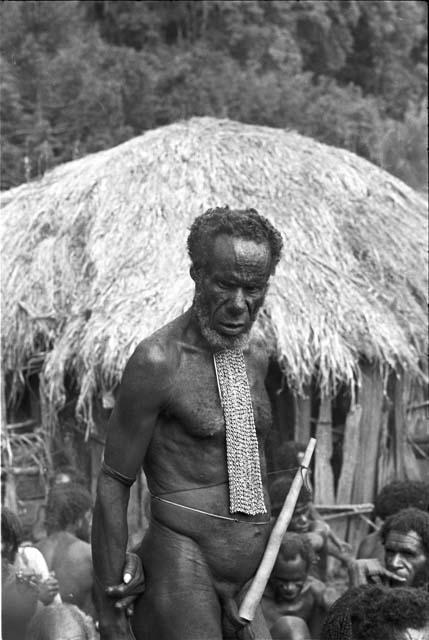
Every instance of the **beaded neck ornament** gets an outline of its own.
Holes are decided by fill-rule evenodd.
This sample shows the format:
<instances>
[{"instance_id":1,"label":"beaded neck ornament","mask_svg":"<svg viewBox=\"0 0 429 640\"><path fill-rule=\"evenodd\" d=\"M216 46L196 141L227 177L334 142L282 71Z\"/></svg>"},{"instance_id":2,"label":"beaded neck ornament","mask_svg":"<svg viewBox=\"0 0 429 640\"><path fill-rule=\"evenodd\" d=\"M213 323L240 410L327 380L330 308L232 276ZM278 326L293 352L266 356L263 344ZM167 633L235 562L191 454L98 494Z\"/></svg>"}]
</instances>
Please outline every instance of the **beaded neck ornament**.
<instances>
[{"instance_id":1,"label":"beaded neck ornament","mask_svg":"<svg viewBox=\"0 0 429 640\"><path fill-rule=\"evenodd\" d=\"M258 445L249 385L243 353L240 349L224 349L213 354L214 364L217 380L219 393L224 415L226 431L226 442L230 505L230 513L240 512L251 515L266 513L263 492Z\"/></svg>"}]
</instances>

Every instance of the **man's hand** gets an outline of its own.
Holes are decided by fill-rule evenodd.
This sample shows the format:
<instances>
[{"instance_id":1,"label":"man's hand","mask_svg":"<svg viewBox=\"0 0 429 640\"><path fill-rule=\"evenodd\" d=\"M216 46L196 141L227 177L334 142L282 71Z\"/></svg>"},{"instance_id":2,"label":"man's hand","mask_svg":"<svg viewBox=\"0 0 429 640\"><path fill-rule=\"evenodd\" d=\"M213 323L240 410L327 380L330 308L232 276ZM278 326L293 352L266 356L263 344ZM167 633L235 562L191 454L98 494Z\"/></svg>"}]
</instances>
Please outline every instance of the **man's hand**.
<instances>
[{"instance_id":1,"label":"man's hand","mask_svg":"<svg viewBox=\"0 0 429 640\"><path fill-rule=\"evenodd\" d=\"M56 578L54 573L52 572L48 578L38 583L38 599L45 605L49 605L53 601L54 597L58 594L59 590L59 584Z\"/></svg>"},{"instance_id":2,"label":"man's hand","mask_svg":"<svg viewBox=\"0 0 429 640\"><path fill-rule=\"evenodd\" d=\"M348 567L350 586L356 586L369 584L384 585L389 584L393 581L399 584L406 582L405 578L401 578L384 567L383 566L378 559L361 559L357 560L353 560Z\"/></svg>"},{"instance_id":3,"label":"man's hand","mask_svg":"<svg viewBox=\"0 0 429 640\"><path fill-rule=\"evenodd\" d=\"M123 571L123 581L121 584L112 586L106 588L106 594L110 597L117 599L114 605L116 609L125 610L128 616L132 616L135 599L145 590L144 578L144 574L141 562L139 556L133 553L126 553L126 559Z\"/></svg>"}]
</instances>

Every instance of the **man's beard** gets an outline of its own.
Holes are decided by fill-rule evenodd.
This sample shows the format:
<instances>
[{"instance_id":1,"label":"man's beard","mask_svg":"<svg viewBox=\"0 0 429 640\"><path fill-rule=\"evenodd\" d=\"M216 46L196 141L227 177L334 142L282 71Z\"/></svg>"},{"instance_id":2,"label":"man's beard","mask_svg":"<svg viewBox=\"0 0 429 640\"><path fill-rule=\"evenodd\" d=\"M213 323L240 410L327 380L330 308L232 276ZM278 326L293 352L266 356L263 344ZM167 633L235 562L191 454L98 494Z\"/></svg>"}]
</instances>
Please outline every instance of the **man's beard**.
<instances>
[{"instance_id":1,"label":"man's beard","mask_svg":"<svg viewBox=\"0 0 429 640\"><path fill-rule=\"evenodd\" d=\"M250 330L239 335L230 336L221 334L210 327L210 318L207 306L204 301L203 295L198 285L197 284L193 303L193 310L198 322L201 332L203 336L209 344L213 351L228 349L237 349L244 350L248 344L250 339Z\"/></svg>"}]
</instances>

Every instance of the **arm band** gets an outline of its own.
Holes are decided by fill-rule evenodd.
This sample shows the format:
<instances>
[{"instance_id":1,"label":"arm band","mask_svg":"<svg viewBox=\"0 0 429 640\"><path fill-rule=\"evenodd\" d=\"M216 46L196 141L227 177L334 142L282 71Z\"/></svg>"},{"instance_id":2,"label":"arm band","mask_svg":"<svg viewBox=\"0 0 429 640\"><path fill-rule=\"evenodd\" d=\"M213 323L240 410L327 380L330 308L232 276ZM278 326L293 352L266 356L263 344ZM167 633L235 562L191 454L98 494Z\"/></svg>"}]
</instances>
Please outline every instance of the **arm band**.
<instances>
[{"instance_id":1,"label":"arm band","mask_svg":"<svg viewBox=\"0 0 429 640\"><path fill-rule=\"evenodd\" d=\"M108 476L118 481L122 484L130 488L135 481L135 478L130 478L113 469L113 468L106 464L104 460L103 461L101 467L102 472Z\"/></svg>"}]
</instances>

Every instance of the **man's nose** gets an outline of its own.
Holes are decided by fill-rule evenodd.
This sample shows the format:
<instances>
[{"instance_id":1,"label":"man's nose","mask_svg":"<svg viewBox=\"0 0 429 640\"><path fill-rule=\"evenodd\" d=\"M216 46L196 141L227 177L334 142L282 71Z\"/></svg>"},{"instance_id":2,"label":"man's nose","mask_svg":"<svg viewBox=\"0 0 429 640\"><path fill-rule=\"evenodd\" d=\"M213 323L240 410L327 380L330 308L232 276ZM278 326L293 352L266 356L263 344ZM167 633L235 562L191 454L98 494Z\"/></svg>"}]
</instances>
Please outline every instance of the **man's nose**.
<instances>
[{"instance_id":1,"label":"man's nose","mask_svg":"<svg viewBox=\"0 0 429 640\"><path fill-rule=\"evenodd\" d=\"M391 557L390 565L392 569L401 567L403 563L402 560L401 554L397 553Z\"/></svg>"},{"instance_id":2,"label":"man's nose","mask_svg":"<svg viewBox=\"0 0 429 640\"><path fill-rule=\"evenodd\" d=\"M229 307L230 311L237 315L243 313L246 309L246 301L245 296L243 290L240 288L235 290L230 299L229 303Z\"/></svg>"}]
</instances>

